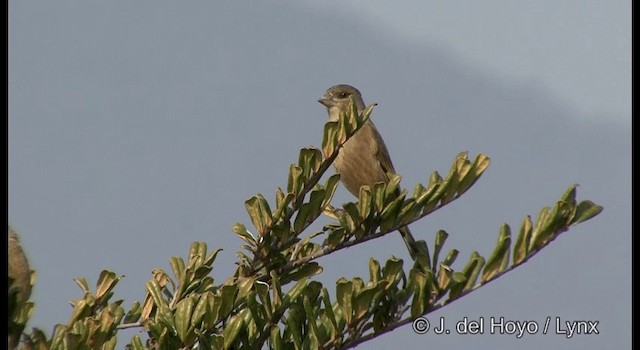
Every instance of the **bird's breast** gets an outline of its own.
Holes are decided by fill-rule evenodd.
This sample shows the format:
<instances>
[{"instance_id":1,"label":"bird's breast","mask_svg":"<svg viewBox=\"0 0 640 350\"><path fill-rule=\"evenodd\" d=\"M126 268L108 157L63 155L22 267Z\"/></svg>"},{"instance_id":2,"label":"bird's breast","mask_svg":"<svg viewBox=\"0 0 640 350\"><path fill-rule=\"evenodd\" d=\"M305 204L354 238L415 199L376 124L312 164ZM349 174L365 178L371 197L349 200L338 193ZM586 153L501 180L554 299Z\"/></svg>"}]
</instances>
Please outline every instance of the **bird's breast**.
<instances>
[{"instance_id":1,"label":"bird's breast","mask_svg":"<svg viewBox=\"0 0 640 350\"><path fill-rule=\"evenodd\" d=\"M339 151L338 155L333 164L337 172L341 175L341 179L346 188L354 195L358 196L360 187L364 185L372 186L375 182L387 182L388 179L381 165L377 158L376 147L371 143L376 140L368 136L364 129L362 129L348 140Z\"/></svg>"}]
</instances>

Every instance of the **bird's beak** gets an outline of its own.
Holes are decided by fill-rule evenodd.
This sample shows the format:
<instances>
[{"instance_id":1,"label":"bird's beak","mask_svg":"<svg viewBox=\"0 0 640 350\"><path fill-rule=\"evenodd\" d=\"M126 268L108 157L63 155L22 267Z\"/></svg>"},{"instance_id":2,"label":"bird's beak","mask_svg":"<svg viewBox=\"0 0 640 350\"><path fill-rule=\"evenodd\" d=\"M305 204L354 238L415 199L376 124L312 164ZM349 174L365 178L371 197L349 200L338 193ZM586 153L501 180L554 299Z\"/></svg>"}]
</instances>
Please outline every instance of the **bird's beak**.
<instances>
[{"instance_id":1,"label":"bird's beak","mask_svg":"<svg viewBox=\"0 0 640 350\"><path fill-rule=\"evenodd\" d=\"M324 96L318 100L318 102L328 108L331 107L331 100L329 99Z\"/></svg>"}]
</instances>

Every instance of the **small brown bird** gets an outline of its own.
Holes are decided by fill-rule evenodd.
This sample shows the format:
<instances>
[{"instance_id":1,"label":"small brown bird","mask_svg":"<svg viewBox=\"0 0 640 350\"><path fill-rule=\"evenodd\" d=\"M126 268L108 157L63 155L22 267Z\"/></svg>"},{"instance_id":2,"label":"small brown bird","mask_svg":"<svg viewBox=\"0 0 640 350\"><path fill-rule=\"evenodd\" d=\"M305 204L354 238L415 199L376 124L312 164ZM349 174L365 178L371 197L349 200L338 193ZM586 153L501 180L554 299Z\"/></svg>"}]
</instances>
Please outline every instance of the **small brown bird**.
<instances>
[{"instance_id":1,"label":"small brown bird","mask_svg":"<svg viewBox=\"0 0 640 350\"><path fill-rule=\"evenodd\" d=\"M361 186L367 185L372 186L377 182L388 183L392 174L396 173L392 163L386 146L380 134L370 119L341 148L333 164L347 190L357 197ZM341 113L349 112L351 96L359 113L363 112L366 107L359 91L350 85L341 84L330 87L318 101L327 108L330 121L337 121ZM398 229L408 248L411 258L415 260L418 250L415 240L406 225Z\"/></svg>"}]
</instances>

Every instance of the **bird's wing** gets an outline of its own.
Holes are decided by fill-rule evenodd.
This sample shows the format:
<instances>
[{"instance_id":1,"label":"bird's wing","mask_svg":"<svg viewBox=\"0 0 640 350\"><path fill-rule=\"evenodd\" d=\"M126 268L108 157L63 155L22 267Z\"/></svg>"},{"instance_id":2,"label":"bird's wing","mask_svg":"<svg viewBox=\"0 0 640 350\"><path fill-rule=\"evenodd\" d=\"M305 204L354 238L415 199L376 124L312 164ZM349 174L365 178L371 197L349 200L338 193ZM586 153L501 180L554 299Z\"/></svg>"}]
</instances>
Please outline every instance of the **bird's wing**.
<instances>
[{"instance_id":1,"label":"bird's wing","mask_svg":"<svg viewBox=\"0 0 640 350\"><path fill-rule=\"evenodd\" d=\"M372 136L377 140L374 144L376 148L375 151L376 157L379 163L382 168L388 179L394 174L396 174L394 167L390 158L389 153L383 140L380 134L377 130L374 124L371 121L370 126L371 126Z\"/></svg>"}]
</instances>

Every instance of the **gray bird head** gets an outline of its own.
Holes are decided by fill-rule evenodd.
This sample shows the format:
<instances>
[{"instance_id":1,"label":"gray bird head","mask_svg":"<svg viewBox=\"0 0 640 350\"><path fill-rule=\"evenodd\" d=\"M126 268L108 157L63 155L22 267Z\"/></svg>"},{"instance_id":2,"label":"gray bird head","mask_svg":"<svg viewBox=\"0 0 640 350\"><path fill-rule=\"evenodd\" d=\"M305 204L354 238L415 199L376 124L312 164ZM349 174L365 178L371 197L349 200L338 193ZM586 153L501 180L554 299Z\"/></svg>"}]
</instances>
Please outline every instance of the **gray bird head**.
<instances>
[{"instance_id":1,"label":"gray bird head","mask_svg":"<svg viewBox=\"0 0 640 350\"><path fill-rule=\"evenodd\" d=\"M345 84L341 84L330 87L318 101L328 109L330 114L333 110L346 111L348 107L352 96L356 107L359 111L363 110L365 107L361 94L355 87Z\"/></svg>"}]
</instances>

